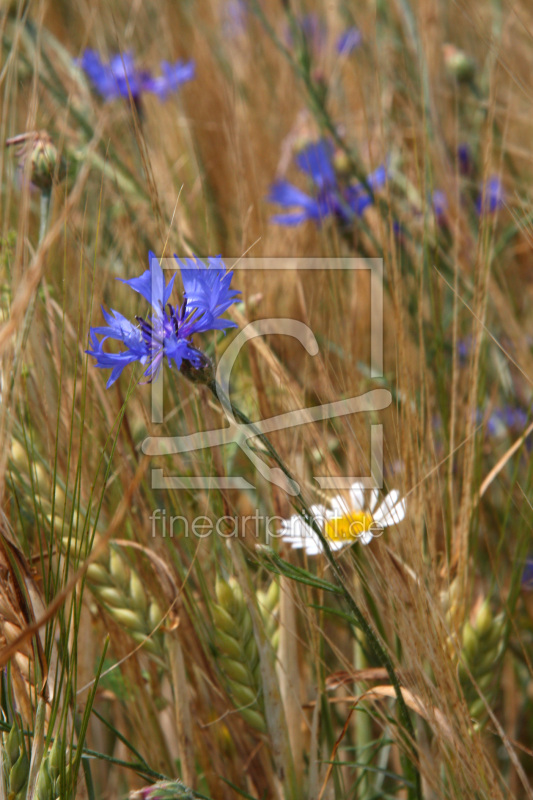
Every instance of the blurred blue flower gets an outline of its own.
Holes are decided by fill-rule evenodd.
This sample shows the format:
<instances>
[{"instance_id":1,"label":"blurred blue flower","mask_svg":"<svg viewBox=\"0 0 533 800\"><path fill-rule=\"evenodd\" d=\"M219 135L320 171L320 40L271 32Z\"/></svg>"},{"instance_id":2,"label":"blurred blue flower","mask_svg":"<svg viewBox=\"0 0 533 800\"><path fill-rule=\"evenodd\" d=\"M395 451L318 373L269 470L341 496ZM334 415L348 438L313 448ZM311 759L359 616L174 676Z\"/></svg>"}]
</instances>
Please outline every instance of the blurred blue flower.
<instances>
[{"instance_id":1,"label":"blurred blue flower","mask_svg":"<svg viewBox=\"0 0 533 800\"><path fill-rule=\"evenodd\" d=\"M473 342L473 338L471 334L469 334L465 337L457 340L457 352L460 364L464 366L465 365L472 350Z\"/></svg>"},{"instance_id":2,"label":"blurred blue flower","mask_svg":"<svg viewBox=\"0 0 533 800\"><path fill-rule=\"evenodd\" d=\"M161 62L162 75L154 78L149 71L138 69L130 52L113 56L109 62L103 62L97 52L88 49L76 63L82 68L99 94L107 100L112 100L118 97L128 98L130 95L137 104L143 93L149 92L157 95L160 99L164 100L169 92L175 92L185 82L190 80L194 77L195 67L192 61L185 63L181 61L171 64L165 61Z\"/></svg>"},{"instance_id":3,"label":"blurred blue flower","mask_svg":"<svg viewBox=\"0 0 533 800\"><path fill-rule=\"evenodd\" d=\"M348 223L356 216L361 216L364 211L373 201L367 189L361 184L340 186L332 161L334 149L331 142L323 140L305 146L296 156L295 160L300 169L310 177L316 191L313 196L307 194L286 180L280 180L273 184L267 199L287 208L299 208L299 211L273 215L271 222L290 226L294 226L311 219L319 226L325 218L331 215L337 216L343 223ZM386 180L386 166L382 165L367 177L367 184L372 191L382 187Z\"/></svg>"},{"instance_id":4,"label":"blurred blue flower","mask_svg":"<svg viewBox=\"0 0 533 800\"><path fill-rule=\"evenodd\" d=\"M525 410L517 407L505 406L502 410L502 418L505 422L508 428L515 430L515 431L520 432L524 430L528 422L528 415Z\"/></svg>"},{"instance_id":5,"label":"blurred blue flower","mask_svg":"<svg viewBox=\"0 0 533 800\"><path fill-rule=\"evenodd\" d=\"M393 233L395 238L400 245L404 244L406 230L404 226L397 220L393 220Z\"/></svg>"},{"instance_id":6,"label":"blurred blue flower","mask_svg":"<svg viewBox=\"0 0 533 800\"><path fill-rule=\"evenodd\" d=\"M316 56L322 51L325 46L327 39L327 29L325 24L321 18L315 13L307 13L295 19L296 25L305 41L307 47L311 54ZM286 35L287 44L292 48L295 44L295 38L292 30L288 27Z\"/></svg>"},{"instance_id":7,"label":"blurred blue flower","mask_svg":"<svg viewBox=\"0 0 533 800\"><path fill-rule=\"evenodd\" d=\"M362 44L362 36L360 31L355 27L350 27L338 37L336 45L337 52L341 55L349 55Z\"/></svg>"},{"instance_id":8,"label":"blurred blue flower","mask_svg":"<svg viewBox=\"0 0 533 800\"><path fill-rule=\"evenodd\" d=\"M466 143L461 143L458 147L457 153L459 165L459 173L464 176L469 175L472 170L473 164L471 151L469 145Z\"/></svg>"},{"instance_id":9,"label":"blurred blue flower","mask_svg":"<svg viewBox=\"0 0 533 800\"><path fill-rule=\"evenodd\" d=\"M161 100L165 100L168 94L177 92L182 84L194 78L195 74L195 65L193 61L186 62L180 61L172 63L163 60L160 64L162 75L151 79L146 83L145 90L156 94Z\"/></svg>"},{"instance_id":10,"label":"blurred blue flower","mask_svg":"<svg viewBox=\"0 0 533 800\"><path fill-rule=\"evenodd\" d=\"M113 370L107 383L108 388L116 381L127 365L137 361L146 367L144 375L149 381L155 380L165 357L170 368L173 361L179 371L185 359L198 369L206 362L203 354L192 345L192 335L212 330L224 330L231 327L237 327L235 323L221 317L238 298L240 292L230 289L233 272L227 272L221 257L207 259L208 267L195 257L181 260L174 256L180 269L184 287L184 301L180 307L174 307L169 302L175 278L175 273L167 284L158 259L150 251L149 256L149 268L139 277L122 281L140 294L151 306L153 312L149 320L136 316L136 324L112 309L110 314L102 309L107 326L93 327L90 332L91 348L85 352L96 358L96 367ZM103 345L107 338L122 342L126 349L115 353L104 350Z\"/></svg>"},{"instance_id":11,"label":"blurred blue flower","mask_svg":"<svg viewBox=\"0 0 533 800\"><path fill-rule=\"evenodd\" d=\"M487 213L492 214L504 206L505 200L505 195L502 183L498 176L491 176L487 181L481 191L476 204L476 207L479 214Z\"/></svg>"},{"instance_id":12,"label":"blurred blue flower","mask_svg":"<svg viewBox=\"0 0 533 800\"><path fill-rule=\"evenodd\" d=\"M438 222L442 222L448 209L448 202L446 194L441 190L436 190L433 192L432 199L433 211Z\"/></svg>"},{"instance_id":13,"label":"blurred blue flower","mask_svg":"<svg viewBox=\"0 0 533 800\"><path fill-rule=\"evenodd\" d=\"M500 408L496 408L487 420L487 432L492 436L503 436L508 430L517 435L522 434L531 418L531 409L529 412L517 406L512 406L507 404Z\"/></svg>"},{"instance_id":14,"label":"blurred blue flower","mask_svg":"<svg viewBox=\"0 0 533 800\"><path fill-rule=\"evenodd\" d=\"M231 39L238 36L246 31L249 10L246 0L228 0L221 8L222 26L224 36Z\"/></svg>"},{"instance_id":15,"label":"blurred blue flower","mask_svg":"<svg viewBox=\"0 0 533 800\"><path fill-rule=\"evenodd\" d=\"M523 571L522 575L521 582L522 589L531 591L533 588L533 557L531 554L526 560Z\"/></svg>"},{"instance_id":16,"label":"blurred blue flower","mask_svg":"<svg viewBox=\"0 0 533 800\"><path fill-rule=\"evenodd\" d=\"M346 190L346 196L350 207L357 216L361 216L367 207L373 204L373 199L363 184L359 184L349 185ZM367 176L366 181L369 188L374 192L385 186L387 177L387 167L383 164Z\"/></svg>"}]
</instances>

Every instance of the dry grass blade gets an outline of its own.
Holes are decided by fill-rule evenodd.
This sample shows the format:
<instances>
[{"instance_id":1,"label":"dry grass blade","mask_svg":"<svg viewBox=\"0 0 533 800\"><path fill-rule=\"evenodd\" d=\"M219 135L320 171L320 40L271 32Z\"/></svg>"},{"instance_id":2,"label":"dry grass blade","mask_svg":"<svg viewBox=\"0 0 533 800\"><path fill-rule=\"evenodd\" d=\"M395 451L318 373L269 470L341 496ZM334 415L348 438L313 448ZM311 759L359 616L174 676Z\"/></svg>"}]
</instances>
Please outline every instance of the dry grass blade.
<instances>
[{"instance_id":1,"label":"dry grass blade","mask_svg":"<svg viewBox=\"0 0 533 800\"><path fill-rule=\"evenodd\" d=\"M35 580L35 574L28 564L24 555L12 541L2 516L2 530L0 530L0 627L4 646L13 647L12 669L15 673L15 686L19 691L17 699L26 723L32 719L32 710L36 697L42 694L50 701L54 689L55 669L49 677L49 668L45 657L40 630L36 628L33 648L23 633L27 628L41 618L45 607L41 593Z\"/></svg>"},{"instance_id":2,"label":"dry grass blade","mask_svg":"<svg viewBox=\"0 0 533 800\"><path fill-rule=\"evenodd\" d=\"M533 431L533 421L525 431L504 454L484 479L480 487L478 495L478 502L482 498L489 487L512 457L520 448Z\"/></svg>"}]
</instances>

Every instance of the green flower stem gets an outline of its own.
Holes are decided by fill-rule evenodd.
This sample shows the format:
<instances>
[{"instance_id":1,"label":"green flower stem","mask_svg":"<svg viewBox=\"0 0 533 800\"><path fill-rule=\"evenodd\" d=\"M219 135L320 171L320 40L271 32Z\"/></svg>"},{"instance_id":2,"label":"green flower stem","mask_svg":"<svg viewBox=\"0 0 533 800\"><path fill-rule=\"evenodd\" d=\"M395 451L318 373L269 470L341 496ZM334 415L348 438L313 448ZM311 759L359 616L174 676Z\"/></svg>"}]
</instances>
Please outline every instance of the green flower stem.
<instances>
[{"instance_id":1,"label":"green flower stem","mask_svg":"<svg viewBox=\"0 0 533 800\"><path fill-rule=\"evenodd\" d=\"M358 800L368 800L375 794L375 788L370 781L370 772L366 770L366 766L371 760L371 756L368 752L372 742L372 737L371 722L368 715L364 713L356 713L355 720L356 748L356 759L357 763L366 765L358 769L358 785L359 789ZM361 637L356 637L354 643L354 666L357 671L366 668L368 665L365 652L365 645L364 638L361 634Z\"/></svg>"},{"instance_id":2,"label":"green flower stem","mask_svg":"<svg viewBox=\"0 0 533 800\"><path fill-rule=\"evenodd\" d=\"M13 362L14 369L12 374L11 389L12 391L18 371L19 360L26 346L34 314L36 293L30 299L26 310L21 335L16 344ZM51 191L41 191L40 198L40 217L39 236L37 249L40 248L47 232L50 218L51 195Z\"/></svg>"},{"instance_id":3,"label":"green flower stem","mask_svg":"<svg viewBox=\"0 0 533 800\"><path fill-rule=\"evenodd\" d=\"M345 586L342 574L329 546L327 539L320 529L300 492L295 503L296 509L317 534L319 538L340 590L352 613L359 628L363 633L370 648L374 654L379 664L385 668L395 692L401 721L407 734L406 741L411 757L405 760L405 772L412 785L409 789L409 796L421 800L422 796L420 774L417 765L417 752L415 731L400 687L400 683L389 655L381 643L377 634L362 612ZM265 447L268 453L293 485L297 483L268 439L245 414L233 405L216 380L212 378L206 384L218 402L240 421L248 426Z\"/></svg>"},{"instance_id":4,"label":"green flower stem","mask_svg":"<svg viewBox=\"0 0 533 800\"><path fill-rule=\"evenodd\" d=\"M51 191L41 191L40 202L40 223L38 245L40 247L47 232L51 205Z\"/></svg>"}]
</instances>

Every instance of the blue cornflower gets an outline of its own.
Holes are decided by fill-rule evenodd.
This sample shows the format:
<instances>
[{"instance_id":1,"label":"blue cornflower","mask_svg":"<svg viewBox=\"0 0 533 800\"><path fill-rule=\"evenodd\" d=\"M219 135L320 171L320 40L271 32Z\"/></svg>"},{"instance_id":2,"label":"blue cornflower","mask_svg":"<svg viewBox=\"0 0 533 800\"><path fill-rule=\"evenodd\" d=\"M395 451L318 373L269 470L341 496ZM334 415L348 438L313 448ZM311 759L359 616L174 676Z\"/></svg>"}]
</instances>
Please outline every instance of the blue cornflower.
<instances>
[{"instance_id":1,"label":"blue cornflower","mask_svg":"<svg viewBox=\"0 0 533 800\"><path fill-rule=\"evenodd\" d=\"M350 27L338 37L336 45L337 52L341 55L349 55L362 44L362 35L358 28L354 27Z\"/></svg>"},{"instance_id":2,"label":"blue cornflower","mask_svg":"<svg viewBox=\"0 0 533 800\"><path fill-rule=\"evenodd\" d=\"M316 191L313 196L307 194L286 180L280 180L273 184L267 199L284 207L300 207L299 211L274 215L270 221L280 224L294 226L311 219L319 225L328 216L335 215L344 223L350 222L354 216L361 216L365 209L372 204L371 196L362 184L351 185L344 187L340 185L333 166L333 157L334 149L332 143L325 139L305 146L296 156L295 160L300 169L310 177ZM386 167L382 165L367 177L367 182L372 191L383 186L386 180Z\"/></svg>"},{"instance_id":3,"label":"blue cornflower","mask_svg":"<svg viewBox=\"0 0 533 800\"><path fill-rule=\"evenodd\" d=\"M102 308L107 326L95 327L90 330L91 348L86 352L95 358L97 367L112 370L107 384L108 388L115 382L127 365L137 361L146 367L144 375L149 381L155 380L165 357L170 368L174 362L179 371L184 361L189 362L196 370L206 365L206 357L192 345L192 335L212 330L223 330L236 326L235 322L221 318L231 305L238 301L239 292L230 288L233 272L227 272L221 257L209 258L207 267L197 258L180 261L175 255L175 260L180 268L184 287L184 301L180 307L175 307L169 303L175 276L166 284L163 272L158 259L150 251L149 256L149 268L139 277L122 281L144 297L152 307L153 312L149 320L136 316L136 324L112 309L110 315ZM103 349L103 345L108 338L122 342L126 349L114 354Z\"/></svg>"},{"instance_id":4,"label":"blue cornflower","mask_svg":"<svg viewBox=\"0 0 533 800\"><path fill-rule=\"evenodd\" d=\"M85 72L98 93L107 100L112 100L118 97L128 98L130 94L135 103L139 102L143 93L147 92L155 94L162 100L166 99L167 93L177 91L181 84L192 79L195 72L195 66L193 61L187 62L178 61L173 64L165 61L161 62L162 75L154 78L149 71L137 69L133 55L129 52L113 56L109 62L103 62L97 52L87 49L77 63Z\"/></svg>"},{"instance_id":5,"label":"blue cornflower","mask_svg":"<svg viewBox=\"0 0 533 800\"><path fill-rule=\"evenodd\" d=\"M505 194L501 180L498 176L491 176L482 188L480 194L476 203L476 207L479 214L485 214L483 213L493 214L505 205Z\"/></svg>"}]
</instances>

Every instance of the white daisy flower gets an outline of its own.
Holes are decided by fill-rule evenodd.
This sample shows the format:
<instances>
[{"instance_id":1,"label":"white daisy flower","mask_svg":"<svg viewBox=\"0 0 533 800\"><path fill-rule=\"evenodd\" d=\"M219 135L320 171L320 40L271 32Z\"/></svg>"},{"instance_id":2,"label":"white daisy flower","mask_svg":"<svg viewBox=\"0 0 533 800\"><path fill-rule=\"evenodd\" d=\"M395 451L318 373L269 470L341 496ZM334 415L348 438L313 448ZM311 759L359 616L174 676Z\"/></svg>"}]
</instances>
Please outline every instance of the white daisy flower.
<instances>
[{"instance_id":1,"label":"white daisy flower","mask_svg":"<svg viewBox=\"0 0 533 800\"><path fill-rule=\"evenodd\" d=\"M348 500L339 495L331 500L331 510L328 514L329 521L326 525L325 534L332 540L342 541L342 546L350 545L356 540L366 545L376 536L380 536L384 528L397 524L404 519L406 511L405 499L400 499L400 493L396 490L391 491L377 507L380 492L376 489L366 490L360 482L356 482L350 487Z\"/></svg>"},{"instance_id":2,"label":"white daisy flower","mask_svg":"<svg viewBox=\"0 0 533 800\"><path fill-rule=\"evenodd\" d=\"M366 490L360 482L356 482L351 487L347 498L340 495L331 499L330 508L322 506L312 506L311 511L322 532L327 539L332 550L338 550L350 545L357 541L367 546L375 536L380 536L384 528L397 524L404 519L406 511L406 503L397 490L390 491L378 506L379 493L377 489ZM283 520L279 538L291 544L293 548L302 548L310 555L316 555L324 551L318 536L302 517L294 515L288 520Z\"/></svg>"}]
</instances>

